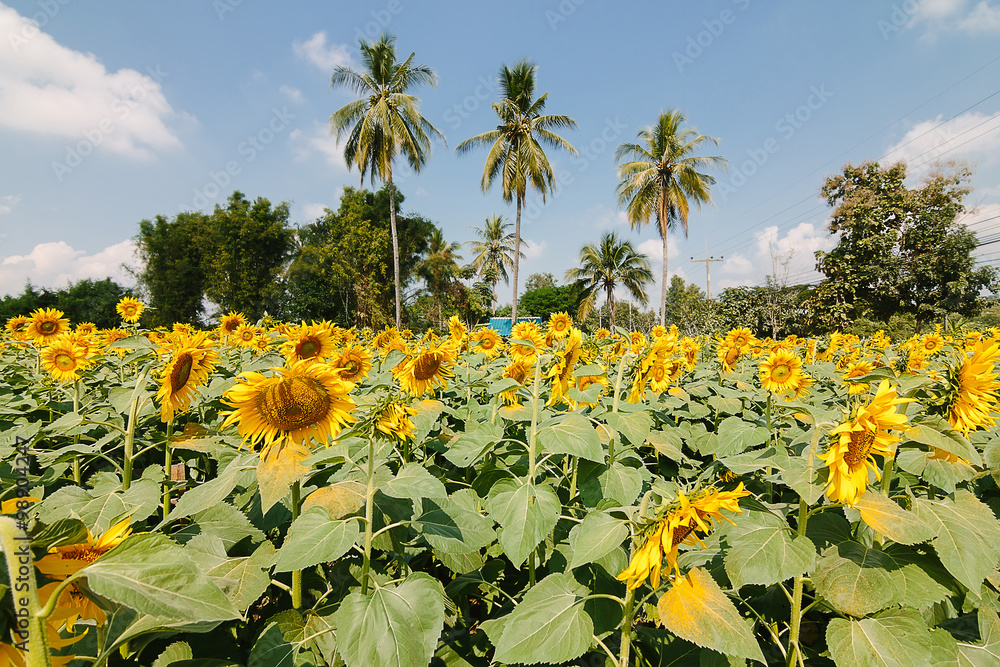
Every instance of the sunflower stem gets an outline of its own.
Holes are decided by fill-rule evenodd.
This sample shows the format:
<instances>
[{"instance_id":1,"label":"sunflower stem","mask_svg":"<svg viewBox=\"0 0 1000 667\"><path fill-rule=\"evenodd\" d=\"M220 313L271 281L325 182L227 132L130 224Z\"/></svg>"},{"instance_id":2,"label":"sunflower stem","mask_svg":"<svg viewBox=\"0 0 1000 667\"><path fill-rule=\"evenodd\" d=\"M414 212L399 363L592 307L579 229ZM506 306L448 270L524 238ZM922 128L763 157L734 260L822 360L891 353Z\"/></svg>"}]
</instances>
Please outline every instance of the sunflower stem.
<instances>
[{"instance_id":1,"label":"sunflower stem","mask_svg":"<svg viewBox=\"0 0 1000 667\"><path fill-rule=\"evenodd\" d=\"M74 481L78 486L82 486L82 475L80 455L76 453L73 458L73 469ZM79 413L79 380L74 380L73 405L73 413ZM80 435L78 432L74 437L74 444L80 443Z\"/></svg>"},{"instance_id":2,"label":"sunflower stem","mask_svg":"<svg viewBox=\"0 0 1000 667\"><path fill-rule=\"evenodd\" d=\"M620 361L615 387L615 394L612 407L612 413L617 413L620 400L624 369L628 352L626 352ZM614 462L615 450L615 444L618 433L614 432L609 439L609 453L608 464L609 468Z\"/></svg>"},{"instance_id":3,"label":"sunflower stem","mask_svg":"<svg viewBox=\"0 0 1000 667\"><path fill-rule=\"evenodd\" d=\"M297 610L302 608L302 569L296 569L291 572L292 580L291 595L293 608ZM292 518L293 522L297 519L300 513L301 505L301 494L300 481L296 480L292 485L291 490L291 504Z\"/></svg>"},{"instance_id":4,"label":"sunflower stem","mask_svg":"<svg viewBox=\"0 0 1000 667\"><path fill-rule=\"evenodd\" d=\"M374 439L369 436L368 451L367 490L366 495L364 557L361 578L362 589L360 594L367 595L368 590L373 534L372 526L373 516L374 476Z\"/></svg>"},{"instance_id":5,"label":"sunflower stem","mask_svg":"<svg viewBox=\"0 0 1000 667\"><path fill-rule=\"evenodd\" d=\"M0 546L6 557L9 579L27 584L27 590L19 592L15 599L15 605L22 608L17 610L18 619L27 614L27 627L22 631L12 629L11 633L14 644L24 648L23 653L27 667L51 667L45 629L45 616L41 616L36 578L28 536L20 529L14 519L7 517L0 517ZM21 575L26 565L27 575ZM21 601L28 604L22 606Z\"/></svg>"},{"instance_id":6,"label":"sunflower stem","mask_svg":"<svg viewBox=\"0 0 1000 667\"><path fill-rule=\"evenodd\" d=\"M172 450L170 441L172 436L174 423L173 418L167 423L166 436L164 447L165 451L164 458L164 469L165 479L163 495L162 508L163 519L166 520L171 508L171 494L170 487L172 475L171 469L172 465Z\"/></svg>"},{"instance_id":7,"label":"sunflower stem","mask_svg":"<svg viewBox=\"0 0 1000 667\"><path fill-rule=\"evenodd\" d=\"M787 666L791 667L802 661L800 653L799 636L802 613L802 602L805 576L799 575L794 578L794 582L791 602L790 623L790 631L787 655ZM811 441L807 463L810 479L815 460L816 450L824 424L816 424ZM799 496L799 510L797 526L797 534L804 537L806 533L806 527L810 514L808 504Z\"/></svg>"},{"instance_id":8,"label":"sunflower stem","mask_svg":"<svg viewBox=\"0 0 1000 667\"><path fill-rule=\"evenodd\" d=\"M630 659L631 637L631 633L634 611L635 589L629 587L626 594L624 605L621 633L621 643L619 663L619 667L628 667Z\"/></svg>"},{"instance_id":9,"label":"sunflower stem","mask_svg":"<svg viewBox=\"0 0 1000 667\"><path fill-rule=\"evenodd\" d=\"M134 444L135 431L139 407L140 396L138 392L134 392L134 398L130 404L128 421L125 433L124 448L124 460L122 490L124 492L129 490L131 484L133 472ZM145 383L146 369L140 375L137 381L137 388L140 383Z\"/></svg>"}]
</instances>

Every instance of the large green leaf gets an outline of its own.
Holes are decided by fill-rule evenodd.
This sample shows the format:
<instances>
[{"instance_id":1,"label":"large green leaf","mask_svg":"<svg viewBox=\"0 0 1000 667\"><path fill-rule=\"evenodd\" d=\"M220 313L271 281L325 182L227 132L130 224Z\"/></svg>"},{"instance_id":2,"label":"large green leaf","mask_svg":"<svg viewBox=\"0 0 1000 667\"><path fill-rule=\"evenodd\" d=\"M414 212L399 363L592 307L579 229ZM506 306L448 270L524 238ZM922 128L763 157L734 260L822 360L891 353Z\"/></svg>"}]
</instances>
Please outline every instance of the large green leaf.
<instances>
[{"instance_id":1,"label":"large green leaf","mask_svg":"<svg viewBox=\"0 0 1000 667\"><path fill-rule=\"evenodd\" d=\"M865 493L855 505L861 514L862 520L877 532L898 543L910 545L928 541L936 535L927 522L915 513L904 509L888 498L878 493Z\"/></svg>"},{"instance_id":2,"label":"large green leaf","mask_svg":"<svg viewBox=\"0 0 1000 667\"><path fill-rule=\"evenodd\" d=\"M895 589L894 602L905 607L920 609L941 601L953 593L952 588L957 588L953 579L933 555L921 553L913 548L897 544L889 544L882 553L894 564L887 572Z\"/></svg>"},{"instance_id":3,"label":"large green leaf","mask_svg":"<svg viewBox=\"0 0 1000 667\"><path fill-rule=\"evenodd\" d=\"M565 573L556 573L550 575L538 583L526 593L522 601L504 621L503 630L496 645L495 661L502 663L533 664L539 663L558 664L580 657L590 646L594 630L593 621L585 611L583 601L588 592L587 588Z\"/></svg>"},{"instance_id":4,"label":"large green leaf","mask_svg":"<svg viewBox=\"0 0 1000 667\"><path fill-rule=\"evenodd\" d=\"M456 501L464 497L460 492L452 499L448 498L422 501L422 513L414 519L412 527L425 538L432 547L446 554L462 554L476 551L492 542L495 537L492 521L474 509Z\"/></svg>"},{"instance_id":5,"label":"large green leaf","mask_svg":"<svg viewBox=\"0 0 1000 667\"><path fill-rule=\"evenodd\" d=\"M494 447L503 436L503 425L476 422L465 431L455 436L448 444L448 448L443 456L457 466L462 467L467 467L472 465Z\"/></svg>"},{"instance_id":6,"label":"large green leaf","mask_svg":"<svg viewBox=\"0 0 1000 667\"><path fill-rule=\"evenodd\" d=\"M875 617L858 620L834 619L829 622L826 635L830 653L839 667L915 667L922 665L930 666L931 637L926 625L918 613L912 610L895 610L886 612Z\"/></svg>"},{"instance_id":7,"label":"large green leaf","mask_svg":"<svg viewBox=\"0 0 1000 667\"><path fill-rule=\"evenodd\" d=\"M129 536L117 547L83 570L88 587L97 594L143 613L162 618L190 622L215 621L239 618L240 614L222 592L185 554L183 549L163 535L145 533Z\"/></svg>"},{"instance_id":8,"label":"large green leaf","mask_svg":"<svg viewBox=\"0 0 1000 667\"><path fill-rule=\"evenodd\" d=\"M826 550L818 562L811 578L818 593L840 612L858 617L886 608L894 603L895 593L892 579L887 570L894 565L882 552L849 540Z\"/></svg>"},{"instance_id":9,"label":"large green leaf","mask_svg":"<svg viewBox=\"0 0 1000 667\"><path fill-rule=\"evenodd\" d=\"M432 498L447 498L447 493L444 484L421 465L416 463L409 463L402 466L393 479L380 486L380 492L392 497L409 499Z\"/></svg>"},{"instance_id":10,"label":"large green leaf","mask_svg":"<svg viewBox=\"0 0 1000 667\"><path fill-rule=\"evenodd\" d=\"M811 569L816 561L816 547L810 539L793 533L785 521L768 512L749 512L736 519L736 525L726 531L727 540L731 546L725 556L725 569L735 587L747 584L770 585L800 575Z\"/></svg>"},{"instance_id":11,"label":"large green leaf","mask_svg":"<svg viewBox=\"0 0 1000 667\"><path fill-rule=\"evenodd\" d=\"M239 465L234 461L216 478L208 482L199 485L187 491L182 495L164 523L177 520L197 513L210 508L224 501L237 485L243 472L249 468Z\"/></svg>"},{"instance_id":12,"label":"large green leaf","mask_svg":"<svg viewBox=\"0 0 1000 667\"><path fill-rule=\"evenodd\" d=\"M1000 623L996 611L982 608L978 612L981 641L977 644L959 643L958 648L960 656L960 664L964 667L968 665L972 667L994 667L1000 663Z\"/></svg>"},{"instance_id":13,"label":"large green leaf","mask_svg":"<svg viewBox=\"0 0 1000 667\"><path fill-rule=\"evenodd\" d=\"M747 450L767 443L769 436L768 428L749 423L738 417L730 416L719 423L717 431L718 447L714 453L719 458L739 454Z\"/></svg>"},{"instance_id":14,"label":"large green leaf","mask_svg":"<svg viewBox=\"0 0 1000 667\"><path fill-rule=\"evenodd\" d=\"M501 480L491 490L489 497L489 514L503 527L499 540L507 556L515 566L520 566L536 546L551 533L557 523L561 510L561 504L555 492L547 485L519 485L512 480Z\"/></svg>"},{"instance_id":15,"label":"large green leaf","mask_svg":"<svg viewBox=\"0 0 1000 667\"><path fill-rule=\"evenodd\" d=\"M404 582L396 587L386 586L378 588L365 597L356 591L343 600L336 614L337 639L341 654L348 667L407 667L429 664L444 624L444 607L443 592L438 581L423 572L409 575Z\"/></svg>"},{"instance_id":16,"label":"large green leaf","mask_svg":"<svg viewBox=\"0 0 1000 667\"><path fill-rule=\"evenodd\" d=\"M693 568L686 575L675 580L673 586L658 600L657 609L661 623L677 636L701 646L732 656L765 662L762 652L753 634L750 623L742 617L734 605L707 571L701 568Z\"/></svg>"},{"instance_id":17,"label":"large green leaf","mask_svg":"<svg viewBox=\"0 0 1000 667\"><path fill-rule=\"evenodd\" d=\"M352 518L341 520L332 519L322 506L314 506L305 511L292 523L285 542L279 551L274 571L281 572L304 569L321 563L335 560L347 552L359 537L358 521Z\"/></svg>"},{"instance_id":18,"label":"large green leaf","mask_svg":"<svg viewBox=\"0 0 1000 667\"><path fill-rule=\"evenodd\" d=\"M538 442L546 452L568 454L596 462L603 462L605 453L596 430L588 419L581 414L571 412L557 416L542 423L538 430Z\"/></svg>"},{"instance_id":19,"label":"large green leaf","mask_svg":"<svg viewBox=\"0 0 1000 667\"><path fill-rule=\"evenodd\" d=\"M972 591L978 591L985 577L995 569L1000 561L1000 524L991 509L967 491L957 491L954 500L946 498L933 501L918 498L913 505L918 515L928 523L937 536L931 543L944 565L953 576Z\"/></svg>"},{"instance_id":20,"label":"large green leaf","mask_svg":"<svg viewBox=\"0 0 1000 667\"><path fill-rule=\"evenodd\" d=\"M570 567L574 568L600 559L621 545L628 536L628 529L624 521L615 518L603 511L594 511L588 513L584 518L583 522L574 526L569 535L569 543L573 550L573 554Z\"/></svg>"},{"instance_id":21,"label":"large green leaf","mask_svg":"<svg viewBox=\"0 0 1000 667\"><path fill-rule=\"evenodd\" d=\"M950 424L942 419L933 420L925 419L922 423L914 425L903 433L903 442L911 441L937 448L958 456L968 461L974 465L982 465L982 458L979 453L964 436L950 428Z\"/></svg>"},{"instance_id":22,"label":"large green leaf","mask_svg":"<svg viewBox=\"0 0 1000 667\"><path fill-rule=\"evenodd\" d=\"M633 446L638 448L644 444L649 435L652 424L652 419L648 412L640 412L626 413L618 412L605 414L605 420L609 426L626 437Z\"/></svg>"},{"instance_id":23,"label":"large green leaf","mask_svg":"<svg viewBox=\"0 0 1000 667\"><path fill-rule=\"evenodd\" d=\"M599 465L584 478L585 464L580 465L580 474L583 479L581 486L581 494L587 506L595 506L603 500L611 500L622 506L629 505L638 498L642 488L642 471L616 461L610 466Z\"/></svg>"},{"instance_id":24,"label":"large green leaf","mask_svg":"<svg viewBox=\"0 0 1000 667\"><path fill-rule=\"evenodd\" d=\"M233 580L235 584L226 592L236 609L245 610L262 595L270 584L270 570L277 556L276 550L270 541L264 540L250 556L233 559L229 559L208 572L209 576Z\"/></svg>"}]
</instances>

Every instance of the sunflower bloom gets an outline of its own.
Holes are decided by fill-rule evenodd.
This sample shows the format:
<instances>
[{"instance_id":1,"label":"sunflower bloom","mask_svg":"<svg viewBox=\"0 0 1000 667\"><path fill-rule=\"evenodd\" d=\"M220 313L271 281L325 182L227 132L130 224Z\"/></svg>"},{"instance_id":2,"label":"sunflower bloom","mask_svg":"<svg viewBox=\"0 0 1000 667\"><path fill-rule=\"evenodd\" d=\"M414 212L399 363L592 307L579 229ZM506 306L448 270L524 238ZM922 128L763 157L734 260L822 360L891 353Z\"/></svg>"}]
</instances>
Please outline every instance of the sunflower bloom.
<instances>
[{"instance_id":1,"label":"sunflower bloom","mask_svg":"<svg viewBox=\"0 0 1000 667\"><path fill-rule=\"evenodd\" d=\"M64 382L72 382L79 379L78 371L88 368L91 362L87 357L88 348L79 344L69 335L63 334L50 341L48 345L41 350L40 357L42 367L51 374L54 379Z\"/></svg>"},{"instance_id":2,"label":"sunflower bloom","mask_svg":"<svg viewBox=\"0 0 1000 667\"><path fill-rule=\"evenodd\" d=\"M485 328L474 332L470 338L471 341L478 351L483 352L488 359L493 359L499 356L503 350L503 343L498 333L494 330L490 328Z\"/></svg>"},{"instance_id":3,"label":"sunflower bloom","mask_svg":"<svg viewBox=\"0 0 1000 667\"><path fill-rule=\"evenodd\" d=\"M206 383L218 360L218 356L205 332L201 332L190 338L184 338L173 353L170 359L162 371L157 398L161 406L161 420L165 423L172 421L176 413L188 409L194 399L197 387Z\"/></svg>"},{"instance_id":4,"label":"sunflower bloom","mask_svg":"<svg viewBox=\"0 0 1000 667\"><path fill-rule=\"evenodd\" d=\"M138 322L144 310L144 304L140 301L131 297L122 297L116 305L116 311L124 322L132 324Z\"/></svg>"},{"instance_id":5,"label":"sunflower bloom","mask_svg":"<svg viewBox=\"0 0 1000 667\"><path fill-rule=\"evenodd\" d=\"M229 313L221 317L218 329L219 333L222 338L226 338L236 332L239 327L247 324L247 319L242 313L231 311Z\"/></svg>"},{"instance_id":6,"label":"sunflower bloom","mask_svg":"<svg viewBox=\"0 0 1000 667\"><path fill-rule=\"evenodd\" d=\"M762 386L767 390L775 394L795 393L801 384L802 374L802 362L797 355L785 349L778 348L759 364L759 375Z\"/></svg>"},{"instance_id":7,"label":"sunflower bloom","mask_svg":"<svg viewBox=\"0 0 1000 667\"><path fill-rule=\"evenodd\" d=\"M340 376L343 380L354 383L359 383L366 378L372 367L372 355L365 347L358 345L353 345L332 356L329 366L333 369L340 369Z\"/></svg>"},{"instance_id":8,"label":"sunflower bloom","mask_svg":"<svg viewBox=\"0 0 1000 667\"><path fill-rule=\"evenodd\" d=\"M454 362L453 349L446 345L442 345L436 348L419 350L409 356L395 367L393 371L402 388L412 396L421 396L434 390L437 385L443 387L447 385L447 378L454 377L450 367Z\"/></svg>"},{"instance_id":9,"label":"sunflower bloom","mask_svg":"<svg viewBox=\"0 0 1000 667\"><path fill-rule=\"evenodd\" d=\"M335 347L328 328L320 325L305 325L304 323L289 334L289 340L281 345L281 350L289 364L304 360L311 361L324 361L335 354Z\"/></svg>"},{"instance_id":10,"label":"sunflower bloom","mask_svg":"<svg viewBox=\"0 0 1000 667\"><path fill-rule=\"evenodd\" d=\"M58 309L37 309L30 314L31 320L28 324L25 332L28 338L34 339L38 344L44 344L69 330L69 320L63 317L64 313Z\"/></svg>"},{"instance_id":11,"label":"sunflower bloom","mask_svg":"<svg viewBox=\"0 0 1000 667\"><path fill-rule=\"evenodd\" d=\"M376 430L390 437L401 441L412 440L415 434L415 427L411 419L418 411L409 406L391 402L380 411L375 421Z\"/></svg>"},{"instance_id":12,"label":"sunflower bloom","mask_svg":"<svg viewBox=\"0 0 1000 667\"><path fill-rule=\"evenodd\" d=\"M547 404L552 405L560 401L566 400L566 391L574 384L573 369L580 357L581 353L582 335L579 329L572 328L563 347L556 355L557 360L547 375L552 381L551 395Z\"/></svg>"},{"instance_id":13,"label":"sunflower bloom","mask_svg":"<svg viewBox=\"0 0 1000 667\"><path fill-rule=\"evenodd\" d=\"M455 343L462 344L465 340L467 334L467 330L465 325L456 314L451 316L449 319L449 331L452 339Z\"/></svg>"},{"instance_id":14,"label":"sunflower bloom","mask_svg":"<svg viewBox=\"0 0 1000 667\"><path fill-rule=\"evenodd\" d=\"M503 375L504 379L513 379L521 385L525 383L529 375L534 369L534 363L528 363L524 360L518 359L512 359L505 369ZM501 393L501 395L505 403L510 406L520 405L520 398L518 394L518 388L514 387Z\"/></svg>"},{"instance_id":15,"label":"sunflower bloom","mask_svg":"<svg viewBox=\"0 0 1000 667\"><path fill-rule=\"evenodd\" d=\"M857 378L870 374L874 370L874 366L872 362L867 360L862 360L848 365L847 369L842 376L842 381L848 386L848 395L855 395L865 393L869 388L867 383L851 382L851 380Z\"/></svg>"},{"instance_id":16,"label":"sunflower bloom","mask_svg":"<svg viewBox=\"0 0 1000 667\"><path fill-rule=\"evenodd\" d=\"M348 394L354 386L340 377L338 372L323 364L311 364L298 362L288 367L271 369L279 374L271 377L258 372L248 372L241 375L236 386L227 391L222 400L233 409L222 414L226 416L222 429L235 424L245 443L248 439L253 447L261 445L260 457L265 458L270 447L284 437L300 445L311 437L325 445L347 424L356 420L350 413L357 406Z\"/></svg>"},{"instance_id":17,"label":"sunflower bloom","mask_svg":"<svg viewBox=\"0 0 1000 667\"><path fill-rule=\"evenodd\" d=\"M565 312L551 313L548 324L548 333L555 340L559 340L569 335L572 327L572 318Z\"/></svg>"},{"instance_id":18,"label":"sunflower bloom","mask_svg":"<svg viewBox=\"0 0 1000 667\"><path fill-rule=\"evenodd\" d=\"M953 429L961 432L967 436L970 432L991 427L996 421L995 413L1000 405L1000 386L996 366L1000 353L996 339L986 338L974 344L971 355L963 359L962 364L950 372L950 390L947 400L947 418Z\"/></svg>"},{"instance_id":19,"label":"sunflower bloom","mask_svg":"<svg viewBox=\"0 0 1000 667\"><path fill-rule=\"evenodd\" d=\"M27 330L28 326L31 322L31 318L23 316L10 317L6 323L5 327L9 336L14 340L24 341L28 339Z\"/></svg>"},{"instance_id":20,"label":"sunflower bloom","mask_svg":"<svg viewBox=\"0 0 1000 667\"><path fill-rule=\"evenodd\" d=\"M876 479L880 479L880 471L873 456L890 457L894 456L894 445L901 439L891 431L904 431L908 424L906 416L896 412L897 406L914 400L897 397L896 388L890 385L889 380L882 380L872 401L858 409L855 416L832 430L833 441L827 451L818 455L829 468L826 494L831 500L847 505L854 505L866 491L869 478L869 470L874 472Z\"/></svg>"}]
</instances>

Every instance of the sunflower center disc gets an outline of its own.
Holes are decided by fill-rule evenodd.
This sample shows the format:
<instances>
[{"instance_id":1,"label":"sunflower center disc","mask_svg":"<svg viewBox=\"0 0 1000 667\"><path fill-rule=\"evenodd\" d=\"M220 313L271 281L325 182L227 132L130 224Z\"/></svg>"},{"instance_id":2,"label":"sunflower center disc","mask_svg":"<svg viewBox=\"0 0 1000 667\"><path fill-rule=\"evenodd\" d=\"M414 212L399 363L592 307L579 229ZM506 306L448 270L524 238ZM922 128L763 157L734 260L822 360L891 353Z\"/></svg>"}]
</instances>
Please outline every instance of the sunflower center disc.
<instances>
[{"instance_id":1,"label":"sunflower center disc","mask_svg":"<svg viewBox=\"0 0 1000 667\"><path fill-rule=\"evenodd\" d=\"M267 387L260 391L256 399L256 407L262 418L269 426L288 432L308 427L321 421L329 412L331 400L322 383L315 378L298 376L284 379L278 383Z\"/></svg>"},{"instance_id":2,"label":"sunflower center disc","mask_svg":"<svg viewBox=\"0 0 1000 667\"><path fill-rule=\"evenodd\" d=\"M436 376L441 366L440 357L435 353L426 353L417 358L414 367L414 378L418 380L425 381L430 379Z\"/></svg>"},{"instance_id":3,"label":"sunflower center disc","mask_svg":"<svg viewBox=\"0 0 1000 667\"><path fill-rule=\"evenodd\" d=\"M791 375L791 369L788 365L780 364L772 368L771 375L772 381L780 383L785 382Z\"/></svg>"},{"instance_id":4,"label":"sunflower center disc","mask_svg":"<svg viewBox=\"0 0 1000 667\"><path fill-rule=\"evenodd\" d=\"M862 433L852 432L848 451L844 456L844 460L849 466L853 468L864 463L870 454L875 438L875 433L872 431L867 431Z\"/></svg>"},{"instance_id":5,"label":"sunflower center disc","mask_svg":"<svg viewBox=\"0 0 1000 667\"><path fill-rule=\"evenodd\" d=\"M320 352L320 344L314 339L309 338L299 344L298 356L303 359L315 357Z\"/></svg>"},{"instance_id":6,"label":"sunflower center disc","mask_svg":"<svg viewBox=\"0 0 1000 667\"><path fill-rule=\"evenodd\" d=\"M47 335L53 333L56 329L56 323L51 321L45 321L38 326L38 330L42 333Z\"/></svg>"},{"instance_id":7,"label":"sunflower center disc","mask_svg":"<svg viewBox=\"0 0 1000 667\"><path fill-rule=\"evenodd\" d=\"M190 352L183 352L179 355L170 375L171 387L175 393L185 386L188 381L193 365L193 358Z\"/></svg>"},{"instance_id":8,"label":"sunflower center disc","mask_svg":"<svg viewBox=\"0 0 1000 667\"><path fill-rule=\"evenodd\" d=\"M57 368L62 371L72 371L76 366L76 360L70 355L66 353L60 353L55 356L54 361Z\"/></svg>"}]
</instances>

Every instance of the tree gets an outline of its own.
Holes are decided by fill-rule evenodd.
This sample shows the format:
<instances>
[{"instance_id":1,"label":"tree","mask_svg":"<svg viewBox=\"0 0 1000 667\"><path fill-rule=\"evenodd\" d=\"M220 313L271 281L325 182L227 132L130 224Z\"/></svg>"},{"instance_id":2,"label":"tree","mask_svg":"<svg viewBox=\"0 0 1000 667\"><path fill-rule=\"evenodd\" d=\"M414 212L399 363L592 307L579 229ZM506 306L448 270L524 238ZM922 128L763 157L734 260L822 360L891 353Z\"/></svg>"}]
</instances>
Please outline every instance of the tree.
<instances>
[{"instance_id":1,"label":"tree","mask_svg":"<svg viewBox=\"0 0 1000 667\"><path fill-rule=\"evenodd\" d=\"M482 190L486 193L499 176L502 185L504 202L516 201L512 278L513 287L512 306L512 322L516 322L517 315L521 212L529 184L540 193L544 201L546 194L555 188L554 172L542 145L565 150L576 156L575 148L552 130L565 128L576 129L576 122L566 115L542 115L547 99L548 92L534 99L536 64L522 59L511 68L502 65L499 76L502 99L492 105L501 123L494 129L461 142L456 149L461 155L479 147L489 147L481 184Z\"/></svg>"},{"instance_id":2,"label":"tree","mask_svg":"<svg viewBox=\"0 0 1000 667\"><path fill-rule=\"evenodd\" d=\"M686 283L680 276L674 275L671 279L670 287L667 296L667 322L677 326L681 334L689 336L695 336L708 333L715 329L715 320L713 302L706 298L704 293L695 283Z\"/></svg>"},{"instance_id":3,"label":"tree","mask_svg":"<svg viewBox=\"0 0 1000 667\"><path fill-rule=\"evenodd\" d=\"M981 291L996 287L996 273L992 267L977 267L971 253L977 244L975 234L955 220L965 210L963 199L969 192L970 169L962 165L951 164L934 170L915 189L905 186L906 167L903 162L884 168L874 161L857 166L848 164L842 173L826 179L821 192L833 210L828 231L839 236L837 246L828 252L817 252L817 269L825 275L809 304L817 326L844 330L859 318L886 322L896 314L907 313L915 317L918 331L923 324L952 312L968 317L979 312Z\"/></svg>"},{"instance_id":4,"label":"tree","mask_svg":"<svg viewBox=\"0 0 1000 667\"><path fill-rule=\"evenodd\" d=\"M176 322L201 325L204 312L204 300L209 270L209 259L213 254L214 241L209 217L199 212L182 212L170 220L160 214L152 220L141 220L135 240L142 265L134 274L141 289L145 292L148 308L144 316L151 326L170 326Z\"/></svg>"},{"instance_id":5,"label":"tree","mask_svg":"<svg viewBox=\"0 0 1000 667\"><path fill-rule=\"evenodd\" d=\"M612 323L616 321L614 291L616 287L622 286L642 305L646 305L648 301L644 288L654 279L645 255L636 251L629 241L620 239L615 232L606 232L598 244L587 244L581 249L578 266L567 271L566 280L577 282L582 290L582 297L586 299L602 289L605 293ZM578 314L581 320L586 316L586 312Z\"/></svg>"},{"instance_id":6,"label":"tree","mask_svg":"<svg viewBox=\"0 0 1000 667\"><path fill-rule=\"evenodd\" d=\"M556 281L552 273L534 273L530 275L525 283L525 292L529 291L544 288L556 287Z\"/></svg>"},{"instance_id":7,"label":"tree","mask_svg":"<svg viewBox=\"0 0 1000 667\"><path fill-rule=\"evenodd\" d=\"M0 300L0 322L21 315L28 315L36 309L54 308L63 312L73 325L83 322L90 322L101 328L111 328L121 325L121 320L115 309L117 303L123 296L134 296L133 291L115 283L110 277L102 280L83 279L56 290L44 288L37 289L29 281L20 295L7 296Z\"/></svg>"},{"instance_id":8,"label":"tree","mask_svg":"<svg viewBox=\"0 0 1000 667\"><path fill-rule=\"evenodd\" d=\"M436 86L437 77L434 71L426 66L413 64L414 52L402 63L396 62L395 37L383 33L377 42L359 41L364 72L340 65L335 67L331 79L331 87L345 86L361 97L331 114L330 125L338 140L347 135L343 154L349 167L356 165L360 172L360 186L368 173L373 186L376 178L387 184L390 197L390 224L392 239L395 294L395 320L397 328L401 327L401 301L402 297L399 262L399 240L397 230L395 196L392 173L394 160L399 152L406 156L409 166L418 173L431 152L430 137L436 136L446 143L443 134L419 113L419 99L406 91L421 84Z\"/></svg>"},{"instance_id":9,"label":"tree","mask_svg":"<svg viewBox=\"0 0 1000 667\"><path fill-rule=\"evenodd\" d=\"M473 227L479 240L467 241L473 253L472 265L478 274L482 276L484 281L490 284L491 292L491 310L496 301L496 283L501 279L505 284L509 282L509 272L514 266L515 241L514 233L510 231L510 224L497 214L487 217L483 228ZM525 254L519 251L521 258L525 258Z\"/></svg>"},{"instance_id":10,"label":"tree","mask_svg":"<svg viewBox=\"0 0 1000 667\"><path fill-rule=\"evenodd\" d=\"M573 313L577 312L582 295L578 285L568 285L560 286L552 285L528 289L521 296L520 303L522 311L527 315L540 317L543 321L547 320L552 313L561 312Z\"/></svg>"},{"instance_id":11,"label":"tree","mask_svg":"<svg viewBox=\"0 0 1000 667\"><path fill-rule=\"evenodd\" d=\"M391 203L387 185L375 193L350 187L344 189L337 211L328 209L322 217L299 230L299 247L288 270L284 317L291 319L328 319L346 327L357 325L380 329L393 323L394 292L391 286L394 273L392 239L390 229L390 206L394 203L397 208L397 229L400 246L399 262L401 286L405 289L414 279L427 251L427 243L436 228L433 223L418 215L401 215L398 209L405 198L398 192Z\"/></svg>"},{"instance_id":12,"label":"tree","mask_svg":"<svg viewBox=\"0 0 1000 667\"><path fill-rule=\"evenodd\" d=\"M440 328L443 318L444 303L446 294L453 291L461 272L458 262L461 258L459 254L460 244L453 242L447 242L441 229L436 227L429 236L427 253L418 270L420 277L424 279L431 297L438 305L437 314Z\"/></svg>"},{"instance_id":13,"label":"tree","mask_svg":"<svg viewBox=\"0 0 1000 667\"><path fill-rule=\"evenodd\" d=\"M718 156L699 156L693 154L708 142L718 145L718 139L699 134L694 128L680 126L687 121L681 111L673 110L660 114L656 127L647 127L639 131L636 143L622 143L616 151L616 160L628 160L618 166L619 184L617 188L618 205L625 208L628 219L634 228L655 219L663 246L663 273L661 287L660 323L665 325L668 279L668 232L680 222L687 237L690 202L700 205L711 201L709 189L716 179L698 170L709 168L726 168L726 160Z\"/></svg>"},{"instance_id":14,"label":"tree","mask_svg":"<svg viewBox=\"0 0 1000 667\"><path fill-rule=\"evenodd\" d=\"M255 321L266 311L273 313L277 310L281 293L280 278L294 246L294 231L288 226L289 208L286 202L273 207L267 198L258 198L251 204L240 191L236 191L229 197L226 207L216 205L210 221L213 242L207 265L207 280L204 293L224 311L238 311Z\"/></svg>"}]
</instances>

